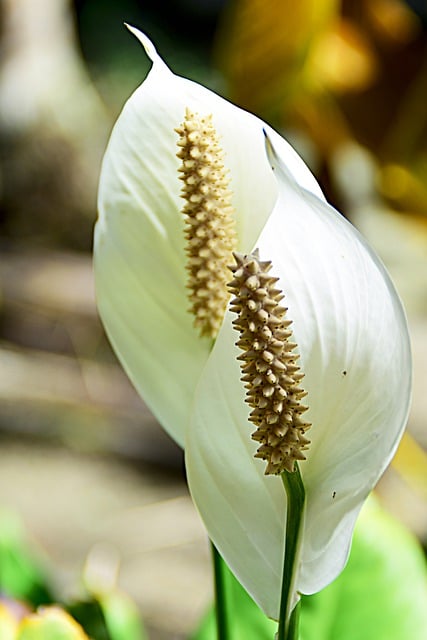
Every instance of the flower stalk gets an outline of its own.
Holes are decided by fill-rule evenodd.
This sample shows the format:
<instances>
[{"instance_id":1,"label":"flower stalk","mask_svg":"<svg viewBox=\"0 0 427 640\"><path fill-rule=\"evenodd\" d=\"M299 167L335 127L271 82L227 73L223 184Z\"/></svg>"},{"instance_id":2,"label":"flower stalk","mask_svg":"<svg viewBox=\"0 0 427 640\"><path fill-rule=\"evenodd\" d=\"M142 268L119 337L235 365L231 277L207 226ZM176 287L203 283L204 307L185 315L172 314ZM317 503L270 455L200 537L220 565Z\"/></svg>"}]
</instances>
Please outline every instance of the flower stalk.
<instances>
[{"instance_id":1,"label":"flower stalk","mask_svg":"<svg viewBox=\"0 0 427 640\"><path fill-rule=\"evenodd\" d=\"M222 558L213 543L211 541L212 558L212 562L214 577L215 612L217 636L217 640L230 640L229 627L229 622L227 608L226 579L226 566Z\"/></svg>"},{"instance_id":2,"label":"flower stalk","mask_svg":"<svg viewBox=\"0 0 427 640\"><path fill-rule=\"evenodd\" d=\"M298 640L298 628L299 602L295 604L295 590L294 585L295 581L296 563L298 556L299 545L303 519L305 502L305 490L297 462L293 473L284 471L281 476L287 497L287 511L284 559L280 606L280 615L277 640Z\"/></svg>"}]
</instances>

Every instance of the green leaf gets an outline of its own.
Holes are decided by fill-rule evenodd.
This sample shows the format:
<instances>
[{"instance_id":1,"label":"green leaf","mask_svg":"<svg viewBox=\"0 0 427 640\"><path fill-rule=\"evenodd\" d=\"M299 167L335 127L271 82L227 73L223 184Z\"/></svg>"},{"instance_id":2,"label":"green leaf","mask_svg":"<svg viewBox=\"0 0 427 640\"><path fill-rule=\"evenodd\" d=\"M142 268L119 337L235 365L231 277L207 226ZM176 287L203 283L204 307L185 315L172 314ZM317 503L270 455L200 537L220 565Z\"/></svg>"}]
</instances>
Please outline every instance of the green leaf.
<instances>
[{"instance_id":1,"label":"green leaf","mask_svg":"<svg viewBox=\"0 0 427 640\"><path fill-rule=\"evenodd\" d=\"M91 599L75 602L67 606L67 610L83 627L93 640L144 640L146 636L137 606L126 594L115 589L102 594L92 594Z\"/></svg>"},{"instance_id":2,"label":"green leaf","mask_svg":"<svg viewBox=\"0 0 427 640\"><path fill-rule=\"evenodd\" d=\"M77 601L66 606L67 610L82 626L93 640L111 640L108 630L103 610L99 602L94 599L89 600Z\"/></svg>"},{"instance_id":3,"label":"green leaf","mask_svg":"<svg viewBox=\"0 0 427 640\"><path fill-rule=\"evenodd\" d=\"M303 597L300 627L301 640L361 640L420 640L424 640L427 627L427 576L425 562L422 551L415 538L397 522L371 501L362 512L356 529L349 561L344 571L334 582L321 592L309 597Z\"/></svg>"},{"instance_id":4,"label":"green leaf","mask_svg":"<svg viewBox=\"0 0 427 640\"><path fill-rule=\"evenodd\" d=\"M28 549L22 526L18 518L8 511L0 509L0 592L14 598L25 600L35 606L52 603L52 596L47 586L44 571Z\"/></svg>"},{"instance_id":5,"label":"green leaf","mask_svg":"<svg viewBox=\"0 0 427 640\"><path fill-rule=\"evenodd\" d=\"M249 640L253 638L257 640L272 640L277 629L277 623L267 618L236 579L228 568L224 564L225 572L225 586L227 601L227 605L229 608L229 619L230 637L234 640ZM191 640L216 640L216 625L214 609L212 607L207 613L203 619L200 626L196 632L192 635Z\"/></svg>"},{"instance_id":6,"label":"green leaf","mask_svg":"<svg viewBox=\"0 0 427 640\"><path fill-rule=\"evenodd\" d=\"M105 595L100 598L100 604L104 614L105 623L108 629L110 640L144 640L146 636L138 610L134 602L128 596L116 590Z\"/></svg>"}]
</instances>

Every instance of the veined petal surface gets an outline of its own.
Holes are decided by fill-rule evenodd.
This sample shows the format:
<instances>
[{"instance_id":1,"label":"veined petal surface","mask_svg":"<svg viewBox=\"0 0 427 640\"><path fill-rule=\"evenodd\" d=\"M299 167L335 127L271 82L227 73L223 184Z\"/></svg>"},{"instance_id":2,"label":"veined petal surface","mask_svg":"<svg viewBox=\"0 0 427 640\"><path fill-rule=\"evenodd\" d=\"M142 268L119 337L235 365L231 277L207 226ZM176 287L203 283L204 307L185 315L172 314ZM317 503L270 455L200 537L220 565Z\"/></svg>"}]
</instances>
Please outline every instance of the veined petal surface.
<instances>
[{"instance_id":1,"label":"veined petal surface","mask_svg":"<svg viewBox=\"0 0 427 640\"><path fill-rule=\"evenodd\" d=\"M287 308L305 377L301 384L308 394L303 402L310 407L303 418L313 424L308 434L311 444L300 467L306 492L306 507L296 579L296 591L307 594L319 591L336 577L346 564L355 520L363 502L391 459L406 423L411 389L411 357L406 319L398 296L382 264L356 230L333 208L295 183L287 169L279 162L275 168L279 184L279 199L257 243L261 260L272 260L272 274L280 278L278 285L286 295L283 303ZM268 616L278 619L286 519L286 495L279 477L264 475L264 462L252 458L258 445L250 439L251 428L237 356L239 352L234 345L237 335L231 325L233 315L228 310L223 325L196 390L193 414L186 440L186 463L190 489L212 540L237 577Z\"/></svg>"},{"instance_id":2,"label":"veined petal surface","mask_svg":"<svg viewBox=\"0 0 427 640\"><path fill-rule=\"evenodd\" d=\"M103 163L98 198L99 217L95 232L95 272L98 307L112 345L135 387L165 428L182 446L194 388L211 349L211 340L199 338L188 309L186 281L181 189L178 173L179 161L176 156L178 135L173 130L182 123L186 107L202 115L213 114L213 123L219 134L231 180L239 244L243 247L254 243L274 205L277 195L277 185L265 155L262 129L266 127L296 180L302 185L322 197L319 187L309 170L287 142L258 119L197 84L174 75L160 58L149 40L136 29L131 28L153 62L152 69L143 83L129 99L113 130Z\"/></svg>"}]
</instances>

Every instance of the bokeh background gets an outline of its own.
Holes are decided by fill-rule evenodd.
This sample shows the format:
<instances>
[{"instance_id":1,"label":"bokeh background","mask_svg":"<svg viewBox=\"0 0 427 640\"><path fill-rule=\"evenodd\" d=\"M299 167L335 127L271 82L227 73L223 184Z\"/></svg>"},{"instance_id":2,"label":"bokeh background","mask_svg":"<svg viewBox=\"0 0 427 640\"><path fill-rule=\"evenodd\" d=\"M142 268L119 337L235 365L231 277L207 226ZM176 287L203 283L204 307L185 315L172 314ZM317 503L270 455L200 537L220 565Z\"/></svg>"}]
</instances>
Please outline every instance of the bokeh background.
<instances>
[{"instance_id":1,"label":"bokeh background","mask_svg":"<svg viewBox=\"0 0 427 640\"><path fill-rule=\"evenodd\" d=\"M79 594L82 573L101 570L136 600L152 638L181 638L193 628L211 598L209 552L202 526L186 492L181 452L162 431L126 379L110 349L96 313L91 263L92 230L96 217L96 189L102 156L114 121L128 96L144 78L150 66L138 42L123 27L125 21L146 31L174 72L198 81L265 119L288 138L313 170L328 197L368 238L388 267L407 309L413 343L415 380L413 406L406 437L377 491L382 503L426 544L427 538L427 20L427 4L419 0L107 0L0 0L0 489L0 506L17 515L64 598Z\"/></svg>"}]
</instances>

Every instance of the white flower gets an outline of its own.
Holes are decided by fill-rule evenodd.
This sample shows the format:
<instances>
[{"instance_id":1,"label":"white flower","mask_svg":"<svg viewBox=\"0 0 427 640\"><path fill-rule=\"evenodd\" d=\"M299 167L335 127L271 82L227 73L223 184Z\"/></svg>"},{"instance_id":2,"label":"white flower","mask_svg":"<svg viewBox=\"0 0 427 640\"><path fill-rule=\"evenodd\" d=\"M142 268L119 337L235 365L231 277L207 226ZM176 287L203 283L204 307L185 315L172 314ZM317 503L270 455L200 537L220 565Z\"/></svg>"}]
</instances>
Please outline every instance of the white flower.
<instances>
[{"instance_id":1,"label":"white flower","mask_svg":"<svg viewBox=\"0 0 427 640\"><path fill-rule=\"evenodd\" d=\"M229 173L239 252L249 253L258 247L261 260L270 260L283 292L304 378L310 445L300 466L306 492L306 506L295 580L295 592L315 593L335 578L345 565L355 520L362 504L393 455L406 420L411 384L410 348L404 312L385 269L355 229L325 202L316 181L292 148L263 122L198 85L172 74L144 36L133 29L154 64L151 72L127 103L115 127L104 159L99 192L99 216L95 236L95 269L98 304L109 338L130 378L160 422L185 449L190 489L212 540L238 578L269 616L277 619L281 586L287 499L279 477L264 475L264 462L253 457L257 447L250 437L249 412L244 400L231 314L228 310L215 343L199 336L188 308L185 244L176 128L180 128L187 110L210 117L219 137ZM274 173L265 152L263 128L276 149Z\"/></svg>"},{"instance_id":2,"label":"white flower","mask_svg":"<svg viewBox=\"0 0 427 640\"><path fill-rule=\"evenodd\" d=\"M167 431L182 445L194 389L211 348L211 340L198 338L189 309L186 282L181 187L178 172L179 160L176 156L178 136L175 130L182 122L187 108L204 115L212 114L230 174L239 251L254 244L277 198L276 182L264 152L263 127L267 128L293 176L301 185L322 197L318 185L310 172L288 143L256 117L236 107L198 84L174 75L160 58L149 40L136 29L131 28L154 63L149 75L128 101L114 128L103 163L99 191L99 217L95 233L95 270L98 307L110 340L124 368L140 394Z\"/></svg>"},{"instance_id":3,"label":"white flower","mask_svg":"<svg viewBox=\"0 0 427 640\"><path fill-rule=\"evenodd\" d=\"M280 195L273 212L255 244L262 260L272 260L272 274L280 278L277 285L285 294L284 302L300 357L299 364L304 375L303 386L308 393L303 403L310 408L303 416L312 425L308 435L311 441L305 460L299 463L306 494L306 507L294 591L307 594L319 591L336 577L345 566L355 521L362 504L393 456L406 422L411 388L411 356L406 319L398 296L382 264L357 231L333 208L297 184L289 173L285 158L273 158ZM278 619L284 549L284 530L286 519L286 496L279 477L264 475L265 462L253 458L257 445L250 438L251 431L237 357L240 353L235 346L237 335L232 326L233 313L228 311L196 391L193 414L186 441L186 464L191 491L212 540L232 570L269 617Z\"/></svg>"}]
</instances>

